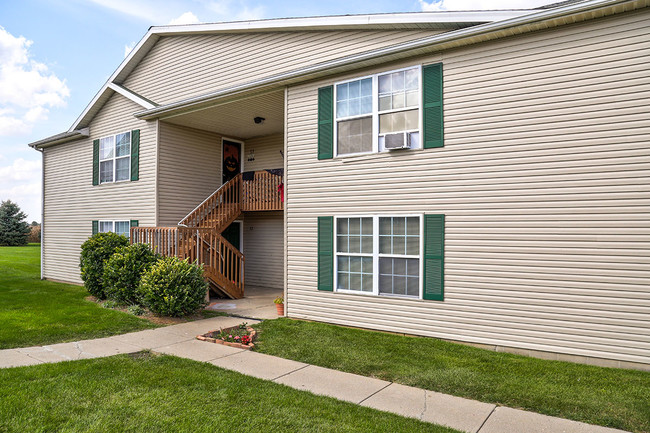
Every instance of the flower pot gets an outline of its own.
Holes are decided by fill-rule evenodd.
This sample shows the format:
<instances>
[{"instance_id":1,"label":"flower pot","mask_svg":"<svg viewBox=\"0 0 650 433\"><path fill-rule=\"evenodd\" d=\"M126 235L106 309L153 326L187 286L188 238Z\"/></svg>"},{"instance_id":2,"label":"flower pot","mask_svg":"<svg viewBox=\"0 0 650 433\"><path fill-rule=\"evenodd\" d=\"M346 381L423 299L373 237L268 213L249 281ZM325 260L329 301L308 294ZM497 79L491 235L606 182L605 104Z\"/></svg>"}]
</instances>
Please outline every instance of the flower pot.
<instances>
[{"instance_id":1,"label":"flower pot","mask_svg":"<svg viewBox=\"0 0 650 433\"><path fill-rule=\"evenodd\" d=\"M284 304L275 304L276 306L278 315L283 316L284 316Z\"/></svg>"}]
</instances>

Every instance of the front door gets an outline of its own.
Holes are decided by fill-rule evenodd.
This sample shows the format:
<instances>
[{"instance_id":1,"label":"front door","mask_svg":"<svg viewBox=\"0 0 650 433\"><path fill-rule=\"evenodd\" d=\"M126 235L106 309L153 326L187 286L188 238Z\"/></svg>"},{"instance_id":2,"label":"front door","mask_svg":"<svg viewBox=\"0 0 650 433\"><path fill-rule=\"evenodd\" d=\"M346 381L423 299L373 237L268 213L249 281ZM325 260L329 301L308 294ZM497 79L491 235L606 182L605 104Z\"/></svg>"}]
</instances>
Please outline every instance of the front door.
<instances>
[{"instance_id":1,"label":"front door","mask_svg":"<svg viewBox=\"0 0 650 433\"><path fill-rule=\"evenodd\" d=\"M222 143L223 153L222 163L223 183L228 182L241 172L241 161L242 143L225 139L224 138Z\"/></svg>"},{"instance_id":2,"label":"front door","mask_svg":"<svg viewBox=\"0 0 650 433\"><path fill-rule=\"evenodd\" d=\"M241 251L241 225L242 225L240 221L235 221L228 226L222 233L223 237L238 250Z\"/></svg>"}]
</instances>

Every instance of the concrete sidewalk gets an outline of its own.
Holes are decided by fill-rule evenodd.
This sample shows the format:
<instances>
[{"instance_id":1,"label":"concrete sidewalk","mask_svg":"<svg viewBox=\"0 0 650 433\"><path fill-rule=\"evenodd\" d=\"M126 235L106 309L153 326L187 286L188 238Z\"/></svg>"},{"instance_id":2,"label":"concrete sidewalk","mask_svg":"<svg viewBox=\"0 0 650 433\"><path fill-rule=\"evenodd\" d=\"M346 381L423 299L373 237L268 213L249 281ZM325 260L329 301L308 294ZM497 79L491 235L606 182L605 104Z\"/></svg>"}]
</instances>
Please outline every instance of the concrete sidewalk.
<instances>
[{"instance_id":1,"label":"concrete sidewalk","mask_svg":"<svg viewBox=\"0 0 650 433\"><path fill-rule=\"evenodd\" d=\"M0 350L0 368L12 367L110 356L147 350L210 363L216 366L299 389L376 409L451 427L461 431L476 433L613 433L622 431L495 405L462 398L302 363L259 353L196 340L196 336L216 329L235 326L242 322L242 318L222 316L198 321L104 338L36 347ZM246 320L251 324L258 320Z\"/></svg>"}]
</instances>

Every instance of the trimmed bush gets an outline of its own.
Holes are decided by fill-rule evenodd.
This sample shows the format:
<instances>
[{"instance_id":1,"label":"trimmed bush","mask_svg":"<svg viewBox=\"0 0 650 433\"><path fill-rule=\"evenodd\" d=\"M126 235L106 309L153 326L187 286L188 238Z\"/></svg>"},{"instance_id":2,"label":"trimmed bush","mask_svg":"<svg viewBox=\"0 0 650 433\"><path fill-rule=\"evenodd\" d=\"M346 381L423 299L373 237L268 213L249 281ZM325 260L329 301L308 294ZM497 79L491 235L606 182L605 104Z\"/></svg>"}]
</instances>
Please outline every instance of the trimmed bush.
<instances>
[{"instance_id":1,"label":"trimmed bush","mask_svg":"<svg viewBox=\"0 0 650 433\"><path fill-rule=\"evenodd\" d=\"M160 257L158 254L154 253L148 245L141 243L137 243L119 248L116 251L105 263L103 277L105 294L107 298L123 304L130 304L139 303L136 294L143 273L151 267Z\"/></svg>"},{"instance_id":2,"label":"trimmed bush","mask_svg":"<svg viewBox=\"0 0 650 433\"><path fill-rule=\"evenodd\" d=\"M138 291L138 296L144 305L153 313L160 316L171 316L178 317L191 314L196 312L207 304L205 299L208 286L207 282L203 279L203 271L201 267L190 263L186 260L181 260L175 257L164 257L159 260L148 270L143 274Z\"/></svg>"},{"instance_id":3,"label":"trimmed bush","mask_svg":"<svg viewBox=\"0 0 650 433\"><path fill-rule=\"evenodd\" d=\"M103 280L104 264L115 252L117 248L129 245L129 240L124 236L110 232L108 233L99 233L90 237L87 241L82 244L80 261L81 275L84 285L90 294L100 299L105 299L106 297Z\"/></svg>"}]
</instances>

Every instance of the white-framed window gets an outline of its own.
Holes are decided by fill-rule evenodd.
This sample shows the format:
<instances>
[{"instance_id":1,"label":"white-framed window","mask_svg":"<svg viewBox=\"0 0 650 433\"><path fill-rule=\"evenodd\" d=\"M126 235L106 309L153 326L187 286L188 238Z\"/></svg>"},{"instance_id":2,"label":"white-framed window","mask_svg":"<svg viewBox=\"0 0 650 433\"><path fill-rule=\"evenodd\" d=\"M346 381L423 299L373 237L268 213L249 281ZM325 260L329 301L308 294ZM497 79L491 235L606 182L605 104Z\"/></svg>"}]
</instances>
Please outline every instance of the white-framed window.
<instances>
[{"instance_id":1,"label":"white-framed window","mask_svg":"<svg viewBox=\"0 0 650 433\"><path fill-rule=\"evenodd\" d=\"M131 131L126 132L102 138L99 139L99 184L124 181L130 180L131 172Z\"/></svg>"},{"instance_id":2,"label":"white-framed window","mask_svg":"<svg viewBox=\"0 0 650 433\"><path fill-rule=\"evenodd\" d=\"M130 237L130 220L122 221L116 221L100 220L98 223L98 229L99 233L112 232L129 237Z\"/></svg>"},{"instance_id":3,"label":"white-framed window","mask_svg":"<svg viewBox=\"0 0 650 433\"><path fill-rule=\"evenodd\" d=\"M336 156L360 154L385 151L389 149L404 148L417 149L421 148L421 126L422 122L421 97L421 66L416 66L335 83L334 87L335 151Z\"/></svg>"},{"instance_id":4,"label":"white-framed window","mask_svg":"<svg viewBox=\"0 0 650 433\"><path fill-rule=\"evenodd\" d=\"M343 216L335 217L335 253L334 268L335 280L334 286L337 292L359 293L372 295L395 296L414 298L422 298L422 246L423 220L421 215L377 215L373 216Z\"/></svg>"}]
</instances>

